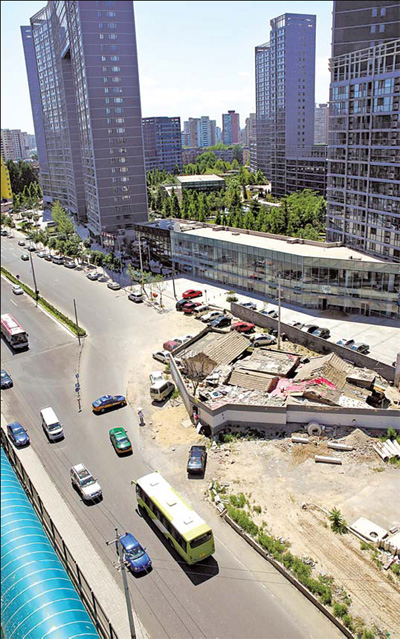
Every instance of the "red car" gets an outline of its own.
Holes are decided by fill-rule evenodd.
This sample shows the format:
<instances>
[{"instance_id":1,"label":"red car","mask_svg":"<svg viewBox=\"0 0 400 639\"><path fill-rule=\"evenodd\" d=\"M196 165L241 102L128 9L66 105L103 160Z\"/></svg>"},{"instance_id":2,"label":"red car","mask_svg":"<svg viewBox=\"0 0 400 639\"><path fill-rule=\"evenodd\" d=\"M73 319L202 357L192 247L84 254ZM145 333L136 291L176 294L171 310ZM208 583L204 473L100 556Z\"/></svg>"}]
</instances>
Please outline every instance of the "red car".
<instances>
[{"instance_id":1,"label":"red car","mask_svg":"<svg viewBox=\"0 0 400 639\"><path fill-rule=\"evenodd\" d=\"M163 349L167 350L167 351L171 352L176 348L181 345L180 343L172 340L169 340L163 344Z\"/></svg>"},{"instance_id":2,"label":"red car","mask_svg":"<svg viewBox=\"0 0 400 639\"><path fill-rule=\"evenodd\" d=\"M185 299L191 299L199 297L203 296L202 295L202 291L198 290L188 289L190 290L185 291L182 296Z\"/></svg>"},{"instance_id":3,"label":"red car","mask_svg":"<svg viewBox=\"0 0 400 639\"><path fill-rule=\"evenodd\" d=\"M252 332L256 326L252 323L241 321L239 322L237 322L231 326L231 330L234 330L238 332L245 333Z\"/></svg>"},{"instance_id":4,"label":"red car","mask_svg":"<svg viewBox=\"0 0 400 639\"><path fill-rule=\"evenodd\" d=\"M183 313L186 314L192 314L195 308L203 305L199 302L187 302L183 307Z\"/></svg>"}]
</instances>

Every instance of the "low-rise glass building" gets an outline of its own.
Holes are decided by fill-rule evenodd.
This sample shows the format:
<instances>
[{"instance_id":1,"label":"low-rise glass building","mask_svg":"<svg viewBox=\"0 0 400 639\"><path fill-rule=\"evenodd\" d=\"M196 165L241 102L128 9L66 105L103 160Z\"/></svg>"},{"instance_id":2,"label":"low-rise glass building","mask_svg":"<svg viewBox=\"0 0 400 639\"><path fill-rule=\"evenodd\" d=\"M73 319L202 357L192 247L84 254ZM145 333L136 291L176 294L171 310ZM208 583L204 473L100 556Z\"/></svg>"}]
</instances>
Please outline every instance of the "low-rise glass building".
<instances>
[{"instance_id":1,"label":"low-rise glass building","mask_svg":"<svg viewBox=\"0 0 400 639\"><path fill-rule=\"evenodd\" d=\"M175 270L184 272L194 277L216 282L228 287L256 293L265 298L277 299L280 285L282 302L308 308L331 309L353 314L399 317L400 303L400 265L370 257L336 243L313 242L297 238L289 238L242 230L205 227L185 230L175 227L171 232L171 250Z\"/></svg>"}]
</instances>

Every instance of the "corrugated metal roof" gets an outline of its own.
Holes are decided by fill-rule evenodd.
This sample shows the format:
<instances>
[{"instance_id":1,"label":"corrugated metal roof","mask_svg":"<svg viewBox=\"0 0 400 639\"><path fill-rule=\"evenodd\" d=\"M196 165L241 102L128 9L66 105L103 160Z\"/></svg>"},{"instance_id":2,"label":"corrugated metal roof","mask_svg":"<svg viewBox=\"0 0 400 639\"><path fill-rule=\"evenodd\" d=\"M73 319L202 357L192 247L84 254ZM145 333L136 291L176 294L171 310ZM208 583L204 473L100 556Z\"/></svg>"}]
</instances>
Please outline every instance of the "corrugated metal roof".
<instances>
[{"instance_id":1,"label":"corrugated metal roof","mask_svg":"<svg viewBox=\"0 0 400 639\"><path fill-rule=\"evenodd\" d=\"M72 639L72 637L99 638L98 634L73 585L56 554L11 466L2 448L1 454L1 625L6 639L18 639L22 638L37 639Z\"/></svg>"},{"instance_id":2,"label":"corrugated metal roof","mask_svg":"<svg viewBox=\"0 0 400 639\"><path fill-rule=\"evenodd\" d=\"M205 344L204 348L200 348L200 352L204 353L218 365L224 365L229 364L242 354L249 346L249 339L233 331L232 332L221 334L214 333L214 339ZM191 355L189 348L188 352L184 352L186 356Z\"/></svg>"},{"instance_id":3,"label":"corrugated metal roof","mask_svg":"<svg viewBox=\"0 0 400 639\"><path fill-rule=\"evenodd\" d=\"M325 356L314 358L308 363L303 366L296 374L296 380L303 380L310 379L314 377L324 377L334 384L340 391L346 383L346 379L347 373L351 370L351 366L334 353L332 353Z\"/></svg>"}]
</instances>

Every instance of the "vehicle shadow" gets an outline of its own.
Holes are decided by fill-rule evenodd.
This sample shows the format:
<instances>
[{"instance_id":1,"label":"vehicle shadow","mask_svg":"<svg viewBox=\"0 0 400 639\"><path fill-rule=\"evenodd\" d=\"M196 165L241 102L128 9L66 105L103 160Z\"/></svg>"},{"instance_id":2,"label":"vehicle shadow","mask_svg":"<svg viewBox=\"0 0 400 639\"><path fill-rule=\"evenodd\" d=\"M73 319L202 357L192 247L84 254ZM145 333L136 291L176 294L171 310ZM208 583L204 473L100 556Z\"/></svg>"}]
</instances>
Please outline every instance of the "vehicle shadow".
<instances>
[{"instance_id":1,"label":"vehicle shadow","mask_svg":"<svg viewBox=\"0 0 400 639\"><path fill-rule=\"evenodd\" d=\"M25 352L29 351L29 346L16 350L14 350L2 334L2 340L4 344L5 344L12 355L15 356L21 353L25 353Z\"/></svg>"},{"instance_id":2,"label":"vehicle shadow","mask_svg":"<svg viewBox=\"0 0 400 639\"><path fill-rule=\"evenodd\" d=\"M181 569L195 586L200 585L212 578L216 577L219 573L219 567L217 562L213 557L209 557L196 564L190 565L185 562L172 545L153 522L146 512L142 512L136 507L135 512L145 520L163 545L169 552Z\"/></svg>"}]
</instances>

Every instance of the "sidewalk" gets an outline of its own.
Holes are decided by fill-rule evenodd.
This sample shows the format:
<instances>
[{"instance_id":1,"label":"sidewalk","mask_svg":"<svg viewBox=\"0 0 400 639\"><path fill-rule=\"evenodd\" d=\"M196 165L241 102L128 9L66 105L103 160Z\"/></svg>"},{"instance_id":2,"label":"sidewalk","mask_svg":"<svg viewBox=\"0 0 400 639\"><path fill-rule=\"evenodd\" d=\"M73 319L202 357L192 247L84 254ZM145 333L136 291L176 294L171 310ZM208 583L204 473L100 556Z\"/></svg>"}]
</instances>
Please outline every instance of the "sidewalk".
<instances>
[{"instance_id":1,"label":"sidewalk","mask_svg":"<svg viewBox=\"0 0 400 639\"><path fill-rule=\"evenodd\" d=\"M76 520L62 496L54 485L31 445L22 451L15 450L33 484L40 496L57 529L63 538L68 548L88 581L105 613L108 617L119 639L129 639L130 635L125 599L124 594L116 580L111 574ZM147 639L147 634L135 613L134 614L137 639ZM1 426L4 432L6 429L6 421L1 415ZM122 581L119 573L115 570L116 577Z\"/></svg>"}]
</instances>

